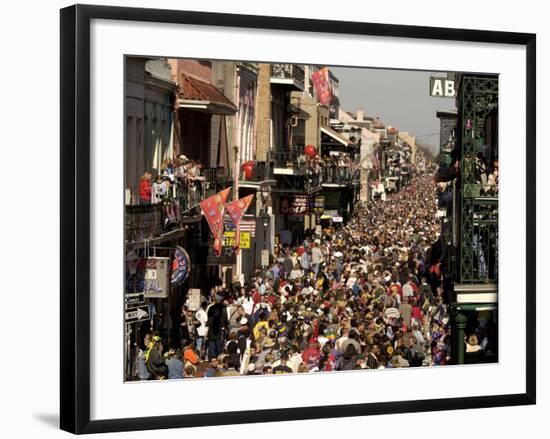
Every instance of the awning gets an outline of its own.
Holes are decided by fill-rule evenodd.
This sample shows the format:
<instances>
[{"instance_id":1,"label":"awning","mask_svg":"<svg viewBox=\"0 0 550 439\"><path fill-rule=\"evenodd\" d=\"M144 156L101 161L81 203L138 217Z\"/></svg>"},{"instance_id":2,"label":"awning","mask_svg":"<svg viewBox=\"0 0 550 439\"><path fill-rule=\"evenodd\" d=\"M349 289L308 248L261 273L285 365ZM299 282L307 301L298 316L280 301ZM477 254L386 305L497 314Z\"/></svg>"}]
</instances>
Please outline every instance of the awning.
<instances>
[{"instance_id":1,"label":"awning","mask_svg":"<svg viewBox=\"0 0 550 439\"><path fill-rule=\"evenodd\" d=\"M180 89L178 96L178 104L179 108L205 112L207 113L225 115L232 115L236 113L238 109L226 96L210 83L182 74L181 81L179 85Z\"/></svg>"},{"instance_id":2,"label":"awning","mask_svg":"<svg viewBox=\"0 0 550 439\"><path fill-rule=\"evenodd\" d=\"M345 146L347 146L350 142L335 131L329 128L323 127L319 129L334 140L340 143Z\"/></svg>"}]
</instances>

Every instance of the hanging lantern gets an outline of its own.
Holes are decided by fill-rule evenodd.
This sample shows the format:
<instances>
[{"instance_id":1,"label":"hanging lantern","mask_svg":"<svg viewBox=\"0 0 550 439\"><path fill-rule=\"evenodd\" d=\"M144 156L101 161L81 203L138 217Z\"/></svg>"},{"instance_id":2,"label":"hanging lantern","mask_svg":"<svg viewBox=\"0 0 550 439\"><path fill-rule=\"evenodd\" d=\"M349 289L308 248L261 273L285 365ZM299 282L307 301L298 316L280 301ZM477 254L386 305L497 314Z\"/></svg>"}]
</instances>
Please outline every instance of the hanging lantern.
<instances>
[{"instance_id":1,"label":"hanging lantern","mask_svg":"<svg viewBox=\"0 0 550 439\"><path fill-rule=\"evenodd\" d=\"M317 155L317 151L315 147L315 146L311 145L307 145L304 149L304 155L305 153L308 157L313 158Z\"/></svg>"},{"instance_id":2,"label":"hanging lantern","mask_svg":"<svg viewBox=\"0 0 550 439\"><path fill-rule=\"evenodd\" d=\"M466 124L466 128L467 130L471 130L472 128L472 123L471 119L467 119Z\"/></svg>"},{"instance_id":3,"label":"hanging lantern","mask_svg":"<svg viewBox=\"0 0 550 439\"><path fill-rule=\"evenodd\" d=\"M253 177L255 165L254 161L246 161L248 162L244 162L241 166L241 170L244 174L244 179L247 180L251 180Z\"/></svg>"}]
</instances>

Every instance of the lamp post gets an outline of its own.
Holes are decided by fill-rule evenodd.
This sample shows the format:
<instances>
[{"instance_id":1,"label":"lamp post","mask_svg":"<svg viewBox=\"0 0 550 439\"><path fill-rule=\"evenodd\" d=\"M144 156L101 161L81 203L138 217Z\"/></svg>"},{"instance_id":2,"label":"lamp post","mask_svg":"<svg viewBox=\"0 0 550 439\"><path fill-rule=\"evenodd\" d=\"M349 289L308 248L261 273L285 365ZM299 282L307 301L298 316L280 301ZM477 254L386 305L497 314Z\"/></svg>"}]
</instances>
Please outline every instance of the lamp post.
<instances>
[{"instance_id":1,"label":"lamp post","mask_svg":"<svg viewBox=\"0 0 550 439\"><path fill-rule=\"evenodd\" d=\"M263 247L261 260L262 264L262 268L265 270L266 266L267 268L268 261L266 262L266 258L268 260L269 255L268 256L267 239L267 232L270 222L270 215L264 210L261 215L260 217L262 222L263 230ZM267 257L266 255L267 252Z\"/></svg>"}]
</instances>

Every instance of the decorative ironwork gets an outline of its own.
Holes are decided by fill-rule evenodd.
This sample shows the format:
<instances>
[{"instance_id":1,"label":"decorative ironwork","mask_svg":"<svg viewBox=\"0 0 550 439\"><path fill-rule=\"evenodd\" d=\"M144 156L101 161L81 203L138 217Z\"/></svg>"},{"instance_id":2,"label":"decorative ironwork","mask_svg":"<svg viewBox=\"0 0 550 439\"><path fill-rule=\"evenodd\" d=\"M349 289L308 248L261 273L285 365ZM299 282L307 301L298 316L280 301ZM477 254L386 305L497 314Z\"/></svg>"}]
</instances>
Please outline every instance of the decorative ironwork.
<instances>
[{"instance_id":1,"label":"decorative ironwork","mask_svg":"<svg viewBox=\"0 0 550 439\"><path fill-rule=\"evenodd\" d=\"M460 260L459 281L463 283L496 282L498 273L498 199L487 192L476 174L476 156L492 146L496 151L497 145L487 145L486 123L491 113L498 108L498 77L494 75L475 75L463 74L460 80L458 100L458 145L460 149L461 165L461 187L460 241L459 256Z\"/></svg>"}]
</instances>

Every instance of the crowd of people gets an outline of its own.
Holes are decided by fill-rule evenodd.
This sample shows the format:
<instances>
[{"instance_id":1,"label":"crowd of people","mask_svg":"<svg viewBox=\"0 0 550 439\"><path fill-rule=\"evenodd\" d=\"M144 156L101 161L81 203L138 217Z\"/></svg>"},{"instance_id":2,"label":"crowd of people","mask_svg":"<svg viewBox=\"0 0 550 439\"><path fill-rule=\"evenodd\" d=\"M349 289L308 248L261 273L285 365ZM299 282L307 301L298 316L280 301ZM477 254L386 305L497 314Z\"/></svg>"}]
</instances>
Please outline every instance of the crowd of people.
<instances>
[{"instance_id":1,"label":"crowd of people","mask_svg":"<svg viewBox=\"0 0 550 439\"><path fill-rule=\"evenodd\" d=\"M148 333L136 358L136 379L151 379L276 374L443 365L449 362L451 341L446 299L443 294L440 263L433 250L441 229L436 215L437 202L433 177L418 176L398 192L370 202L367 210L358 204L351 222L342 227L325 229L320 236L311 231L298 246L283 245L276 248L270 266L257 272L242 285L238 281L226 287L217 286L202 297L199 310L187 305L182 306L181 345L165 350L160 334Z\"/></svg>"}]
</instances>

